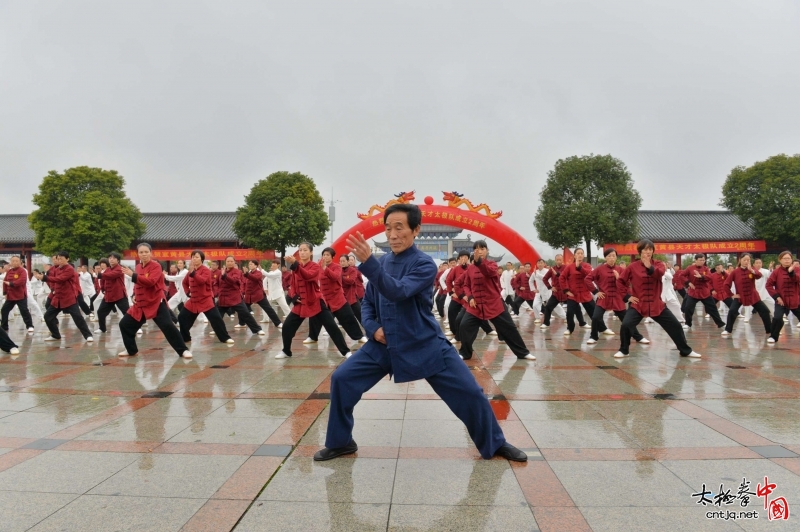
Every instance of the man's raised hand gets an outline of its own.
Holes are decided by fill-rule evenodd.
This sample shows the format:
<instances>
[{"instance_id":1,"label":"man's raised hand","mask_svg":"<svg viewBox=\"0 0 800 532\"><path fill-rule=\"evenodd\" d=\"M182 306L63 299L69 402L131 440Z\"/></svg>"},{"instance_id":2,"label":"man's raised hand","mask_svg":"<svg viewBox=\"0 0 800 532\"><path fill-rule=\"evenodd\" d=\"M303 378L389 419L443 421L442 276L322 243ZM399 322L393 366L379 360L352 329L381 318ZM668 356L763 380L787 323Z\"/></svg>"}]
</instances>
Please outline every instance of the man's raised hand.
<instances>
[{"instance_id":1,"label":"man's raised hand","mask_svg":"<svg viewBox=\"0 0 800 532\"><path fill-rule=\"evenodd\" d=\"M358 232L354 235L349 235L347 239L346 250L353 253L360 262L365 262L371 255L371 249L368 242L365 239L362 233Z\"/></svg>"}]
</instances>

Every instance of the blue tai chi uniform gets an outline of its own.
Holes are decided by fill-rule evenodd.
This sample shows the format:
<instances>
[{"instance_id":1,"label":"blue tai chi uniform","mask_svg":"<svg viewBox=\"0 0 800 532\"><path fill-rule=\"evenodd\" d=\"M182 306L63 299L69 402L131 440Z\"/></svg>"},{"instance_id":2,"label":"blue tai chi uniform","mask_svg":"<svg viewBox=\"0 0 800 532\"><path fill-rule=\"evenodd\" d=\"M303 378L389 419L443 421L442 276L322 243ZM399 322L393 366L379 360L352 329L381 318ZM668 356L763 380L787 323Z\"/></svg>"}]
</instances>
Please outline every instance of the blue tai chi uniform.
<instances>
[{"instance_id":1,"label":"blue tai chi uniform","mask_svg":"<svg viewBox=\"0 0 800 532\"><path fill-rule=\"evenodd\" d=\"M450 342L446 338L431 312L431 291L437 268L432 259L413 245L399 254L389 253L377 259L373 255L357 268L369 279L362 305L362 322L369 341L334 371L331 381L331 400L326 442L327 449L346 447L351 441L354 423L353 409L363 395L387 374L393 375L396 383L425 379L464 424L483 458L490 459L506 441L492 409L481 388ZM382 326L387 345L374 340L375 332Z\"/></svg>"}]
</instances>

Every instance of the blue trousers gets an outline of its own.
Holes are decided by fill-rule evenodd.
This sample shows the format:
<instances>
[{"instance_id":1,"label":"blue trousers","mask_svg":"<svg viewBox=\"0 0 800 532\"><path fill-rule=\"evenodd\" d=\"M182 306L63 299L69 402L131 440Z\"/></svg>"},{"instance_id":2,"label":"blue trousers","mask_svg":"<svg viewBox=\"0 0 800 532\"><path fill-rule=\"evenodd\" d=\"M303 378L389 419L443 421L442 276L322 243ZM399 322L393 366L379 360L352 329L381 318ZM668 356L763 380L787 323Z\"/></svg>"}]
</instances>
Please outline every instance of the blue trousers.
<instances>
[{"instance_id":1,"label":"blue trousers","mask_svg":"<svg viewBox=\"0 0 800 532\"><path fill-rule=\"evenodd\" d=\"M453 412L466 426L471 438L484 459L490 459L505 442L505 438L488 401L473 375L454 349L449 349L444 356L446 368L442 371L425 379ZM335 370L331 379L331 402L325 447L338 449L351 443L354 423L353 411L363 394L390 372L391 362L387 355L384 360L376 361L368 355L359 351L355 353Z\"/></svg>"}]
</instances>

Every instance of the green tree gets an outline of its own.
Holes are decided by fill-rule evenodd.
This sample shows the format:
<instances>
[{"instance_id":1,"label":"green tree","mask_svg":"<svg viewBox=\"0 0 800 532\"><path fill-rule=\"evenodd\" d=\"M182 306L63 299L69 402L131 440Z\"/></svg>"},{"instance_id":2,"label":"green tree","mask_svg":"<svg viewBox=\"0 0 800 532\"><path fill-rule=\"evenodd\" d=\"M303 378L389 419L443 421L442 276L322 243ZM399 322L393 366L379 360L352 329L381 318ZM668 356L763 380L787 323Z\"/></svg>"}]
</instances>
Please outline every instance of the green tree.
<instances>
[{"instance_id":1,"label":"green tree","mask_svg":"<svg viewBox=\"0 0 800 532\"><path fill-rule=\"evenodd\" d=\"M728 176L722 188L723 197L720 204L738 216L743 221L752 226L757 237L773 244L795 249L800 243L800 154L792 156L780 154L746 167L741 166L734 168Z\"/></svg>"},{"instance_id":2,"label":"green tree","mask_svg":"<svg viewBox=\"0 0 800 532\"><path fill-rule=\"evenodd\" d=\"M329 226L328 216L325 212L323 199L317 189L313 180L298 172L291 173L282 171L272 174L256 183L245 198L245 203L237 209L237 215L234 225L234 231L245 244L260 251L271 249L280 252L282 265L286 248L307 241L314 245L322 243Z\"/></svg>"},{"instance_id":3,"label":"green tree","mask_svg":"<svg viewBox=\"0 0 800 532\"><path fill-rule=\"evenodd\" d=\"M36 250L49 256L61 249L69 251L75 257L105 257L109 252L125 250L144 233L145 227L141 220L141 213L124 191L125 179L115 171L82 166L68 169L61 173L50 171L39 186L39 192L33 195L33 202L38 208L29 215L29 223L35 234Z\"/></svg>"},{"instance_id":4,"label":"green tree","mask_svg":"<svg viewBox=\"0 0 800 532\"><path fill-rule=\"evenodd\" d=\"M540 204L535 217L534 225L541 240L555 248L574 247L584 241L587 246L587 260L591 260L591 241L601 245L607 243L622 243L634 240L638 237L637 213L641 204L641 197L634 187L633 179L622 161L609 155L589 155L558 160L553 170L548 173L548 180L540 194Z\"/></svg>"}]
</instances>

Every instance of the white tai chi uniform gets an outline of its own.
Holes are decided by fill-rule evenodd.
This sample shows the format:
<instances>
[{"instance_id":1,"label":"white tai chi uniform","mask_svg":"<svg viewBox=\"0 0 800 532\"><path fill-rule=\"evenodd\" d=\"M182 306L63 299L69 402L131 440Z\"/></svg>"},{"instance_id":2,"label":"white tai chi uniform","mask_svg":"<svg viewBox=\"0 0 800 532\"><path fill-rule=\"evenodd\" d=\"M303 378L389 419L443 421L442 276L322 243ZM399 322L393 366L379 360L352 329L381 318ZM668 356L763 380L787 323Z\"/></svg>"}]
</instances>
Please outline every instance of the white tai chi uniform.
<instances>
[{"instance_id":1,"label":"white tai chi uniform","mask_svg":"<svg viewBox=\"0 0 800 532\"><path fill-rule=\"evenodd\" d=\"M124 282L127 296L128 296L129 305L133 306L133 301L132 299L134 291L134 285L130 276L126 275L124 277Z\"/></svg>"},{"instance_id":2,"label":"white tai chi uniform","mask_svg":"<svg viewBox=\"0 0 800 532\"><path fill-rule=\"evenodd\" d=\"M35 296L34 287L34 283L28 278L27 285L27 299L29 310L32 316L35 315L43 320L44 317L43 312ZM33 279L41 288L42 282L34 277Z\"/></svg>"},{"instance_id":3,"label":"white tai chi uniform","mask_svg":"<svg viewBox=\"0 0 800 532\"><path fill-rule=\"evenodd\" d=\"M511 285L511 280L516 276L516 272L512 269L513 270L504 270L500 276L500 280L501 288L504 293L504 298L510 296L513 301L515 297L515 293L513 288Z\"/></svg>"},{"instance_id":4,"label":"white tai chi uniform","mask_svg":"<svg viewBox=\"0 0 800 532\"><path fill-rule=\"evenodd\" d=\"M282 283L282 273L280 269L272 271L264 272L264 285L268 300L271 304L274 302L278 304L284 315L284 319L288 316L291 310L285 298L285 292Z\"/></svg>"},{"instance_id":5,"label":"white tai chi uniform","mask_svg":"<svg viewBox=\"0 0 800 532\"><path fill-rule=\"evenodd\" d=\"M543 269L541 273L539 270L533 270L529 278L529 287L535 294L533 302L534 319L539 319L542 307L546 302L541 293L539 287L544 285L543 281L543 277L547 270L548 269Z\"/></svg>"},{"instance_id":6,"label":"white tai chi uniform","mask_svg":"<svg viewBox=\"0 0 800 532\"><path fill-rule=\"evenodd\" d=\"M661 298L662 300L677 319L681 322L685 322L678 296L673 287L672 281L674 276L674 272L671 268L667 268L662 278L662 291Z\"/></svg>"},{"instance_id":7,"label":"white tai chi uniform","mask_svg":"<svg viewBox=\"0 0 800 532\"><path fill-rule=\"evenodd\" d=\"M444 293L447 294L445 300L444 307L445 321L447 321L447 310L449 306L451 299L450 295L447 291L446 280L448 274L451 268L446 268L440 277L439 282L441 288Z\"/></svg>"},{"instance_id":8,"label":"white tai chi uniform","mask_svg":"<svg viewBox=\"0 0 800 532\"><path fill-rule=\"evenodd\" d=\"M769 310L772 315L774 315L775 307L775 301L769 294L766 289L766 283L771 273L768 269L762 268L759 270L762 275L761 279L755 279L755 287L758 294ZM752 306L744 307L745 317L746 321L749 321L752 315Z\"/></svg>"},{"instance_id":9,"label":"white tai chi uniform","mask_svg":"<svg viewBox=\"0 0 800 532\"><path fill-rule=\"evenodd\" d=\"M188 274L188 270L184 269L178 271L177 275L165 275L165 280L175 283L177 292L172 296L168 302L168 306L172 310L176 309L180 303L185 303L188 299L183 287L183 278Z\"/></svg>"},{"instance_id":10,"label":"white tai chi uniform","mask_svg":"<svg viewBox=\"0 0 800 532\"><path fill-rule=\"evenodd\" d=\"M79 282L84 300L87 306L89 306L91 299L96 293L94 284L94 280L92 274L88 272L79 272Z\"/></svg>"}]
</instances>

